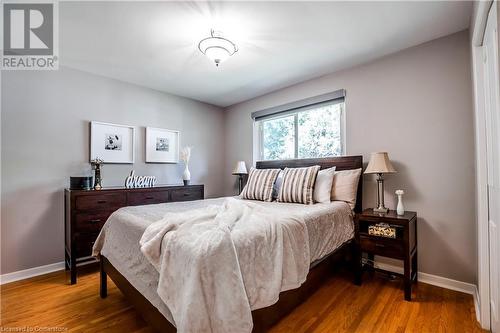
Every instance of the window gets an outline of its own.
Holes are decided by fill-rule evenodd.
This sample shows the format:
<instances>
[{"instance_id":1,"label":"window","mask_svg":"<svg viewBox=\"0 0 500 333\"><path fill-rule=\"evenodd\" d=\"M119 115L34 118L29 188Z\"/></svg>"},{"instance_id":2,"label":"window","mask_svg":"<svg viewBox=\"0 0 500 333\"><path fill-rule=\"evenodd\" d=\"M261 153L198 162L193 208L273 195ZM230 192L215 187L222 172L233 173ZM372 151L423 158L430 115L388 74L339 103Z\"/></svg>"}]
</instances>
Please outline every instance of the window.
<instances>
[{"instance_id":1,"label":"window","mask_svg":"<svg viewBox=\"0 0 500 333\"><path fill-rule=\"evenodd\" d=\"M259 160L270 160L300 158L312 158L338 156L344 154L344 102L336 100L320 103L290 111L279 112L278 114L262 117L256 120L257 156Z\"/></svg>"}]
</instances>

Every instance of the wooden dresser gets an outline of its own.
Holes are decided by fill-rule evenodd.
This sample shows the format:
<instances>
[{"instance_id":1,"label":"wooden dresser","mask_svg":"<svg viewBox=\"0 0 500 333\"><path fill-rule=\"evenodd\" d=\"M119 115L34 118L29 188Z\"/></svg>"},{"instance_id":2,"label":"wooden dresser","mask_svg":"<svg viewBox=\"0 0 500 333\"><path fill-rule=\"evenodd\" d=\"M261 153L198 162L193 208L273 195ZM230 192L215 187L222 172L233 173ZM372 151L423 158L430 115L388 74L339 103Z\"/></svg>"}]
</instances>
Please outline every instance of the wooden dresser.
<instances>
[{"instance_id":1,"label":"wooden dresser","mask_svg":"<svg viewBox=\"0 0 500 333\"><path fill-rule=\"evenodd\" d=\"M150 188L127 189L123 188L110 188L99 190L65 190L65 264L66 270L70 270L71 284L76 284L77 269L79 265L97 261L91 255L93 245L103 225L111 214L121 207L180 201L199 200L204 198L204 185L190 185L188 186L161 186Z\"/></svg>"}]
</instances>

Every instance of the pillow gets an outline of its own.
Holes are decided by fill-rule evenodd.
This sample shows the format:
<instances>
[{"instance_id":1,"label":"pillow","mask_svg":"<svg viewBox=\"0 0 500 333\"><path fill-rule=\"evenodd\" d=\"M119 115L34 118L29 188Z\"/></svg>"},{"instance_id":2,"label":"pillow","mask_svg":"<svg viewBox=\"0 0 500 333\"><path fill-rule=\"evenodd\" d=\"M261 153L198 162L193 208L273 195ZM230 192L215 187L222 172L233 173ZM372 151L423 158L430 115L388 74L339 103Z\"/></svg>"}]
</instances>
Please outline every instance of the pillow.
<instances>
[{"instance_id":1,"label":"pillow","mask_svg":"<svg viewBox=\"0 0 500 333\"><path fill-rule=\"evenodd\" d=\"M279 202L288 202L295 203L314 204L313 195L314 186L320 166L311 166L313 167L301 168L285 168L283 174L283 182L277 200Z\"/></svg>"},{"instance_id":2,"label":"pillow","mask_svg":"<svg viewBox=\"0 0 500 333\"><path fill-rule=\"evenodd\" d=\"M277 176L281 169L257 169L252 167L250 171L247 183L242 192L241 197L245 199L267 201L272 201L272 197L273 185Z\"/></svg>"},{"instance_id":3,"label":"pillow","mask_svg":"<svg viewBox=\"0 0 500 333\"><path fill-rule=\"evenodd\" d=\"M282 185L283 179L283 170L280 170L280 171L275 181L273 186L272 199L275 200L277 199Z\"/></svg>"},{"instance_id":4,"label":"pillow","mask_svg":"<svg viewBox=\"0 0 500 333\"><path fill-rule=\"evenodd\" d=\"M359 169L336 171L333 178L331 197L331 201L344 201L348 203L353 210L356 203L357 188L362 169L360 167Z\"/></svg>"},{"instance_id":5,"label":"pillow","mask_svg":"<svg viewBox=\"0 0 500 333\"><path fill-rule=\"evenodd\" d=\"M314 190L313 197L315 202L322 203L327 203L331 201L331 197L332 185L336 167L331 167L331 168L320 170L317 175L316 181L314 186Z\"/></svg>"}]
</instances>

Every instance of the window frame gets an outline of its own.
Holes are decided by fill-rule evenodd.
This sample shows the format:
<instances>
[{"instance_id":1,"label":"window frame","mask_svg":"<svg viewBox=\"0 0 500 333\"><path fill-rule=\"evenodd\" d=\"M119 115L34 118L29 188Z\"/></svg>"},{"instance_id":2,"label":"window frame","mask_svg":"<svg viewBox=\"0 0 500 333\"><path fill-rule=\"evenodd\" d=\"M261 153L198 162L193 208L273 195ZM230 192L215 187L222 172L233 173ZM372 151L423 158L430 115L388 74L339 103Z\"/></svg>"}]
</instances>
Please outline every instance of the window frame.
<instances>
[{"instance_id":1,"label":"window frame","mask_svg":"<svg viewBox=\"0 0 500 333\"><path fill-rule=\"evenodd\" d=\"M254 125L253 144L253 161L269 161L264 159L263 153L264 154L263 148L264 138L263 127L262 125L265 121L294 116L294 157L290 159L308 159L306 158L299 158L299 137L298 114L303 112L311 111L319 107L340 104L340 129L341 151L340 156L346 156L346 115L345 108L345 99L340 102L335 100L323 103L319 103L320 105L312 105L282 112L266 117L263 119L256 119L253 121ZM334 157L337 155L327 156L330 157Z\"/></svg>"}]
</instances>

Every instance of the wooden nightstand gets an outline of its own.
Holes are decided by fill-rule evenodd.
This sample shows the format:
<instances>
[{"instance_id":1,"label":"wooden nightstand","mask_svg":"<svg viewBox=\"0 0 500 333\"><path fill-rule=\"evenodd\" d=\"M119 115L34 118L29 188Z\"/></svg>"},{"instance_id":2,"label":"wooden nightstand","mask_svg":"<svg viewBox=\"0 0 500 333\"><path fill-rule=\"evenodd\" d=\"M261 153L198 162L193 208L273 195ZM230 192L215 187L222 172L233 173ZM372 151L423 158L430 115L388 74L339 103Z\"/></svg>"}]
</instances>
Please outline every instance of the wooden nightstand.
<instances>
[{"instance_id":1,"label":"wooden nightstand","mask_svg":"<svg viewBox=\"0 0 500 333\"><path fill-rule=\"evenodd\" d=\"M418 264L417 260L417 216L416 212L407 211L403 216L396 215L396 211L390 211L386 214L374 213L372 209L366 209L360 214L356 214L355 221L355 238L361 252L366 252L369 259L373 262L374 255L382 256L396 259L403 260L404 264L404 273L402 276L404 279L404 292L405 300L411 301L411 293L412 283L417 281ZM391 238L369 235L368 230L369 226L379 223L385 223L396 229L396 238ZM358 264L362 267L362 261Z\"/></svg>"}]
</instances>

